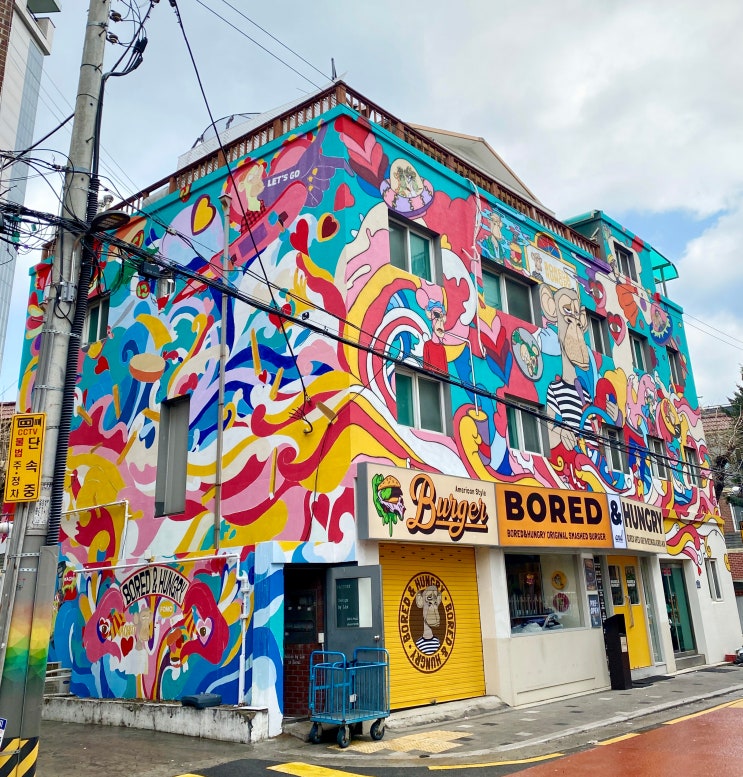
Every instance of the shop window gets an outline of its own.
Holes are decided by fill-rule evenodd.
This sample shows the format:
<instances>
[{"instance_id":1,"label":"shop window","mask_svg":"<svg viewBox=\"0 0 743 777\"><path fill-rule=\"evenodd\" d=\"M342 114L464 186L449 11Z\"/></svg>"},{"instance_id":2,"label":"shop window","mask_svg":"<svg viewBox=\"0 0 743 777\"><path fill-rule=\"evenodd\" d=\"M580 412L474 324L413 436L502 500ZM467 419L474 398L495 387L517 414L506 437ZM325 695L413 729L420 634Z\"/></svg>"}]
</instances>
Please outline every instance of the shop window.
<instances>
[{"instance_id":1,"label":"shop window","mask_svg":"<svg viewBox=\"0 0 743 777\"><path fill-rule=\"evenodd\" d=\"M444 432L447 427L445 419L445 398L444 385L439 381L422 376L396 368L395 375L397 406L397 417L398 423L411 427L439 432Z\"/></svg>"},{"instance_id":2,"label":"shop window","mask_svg":"<svg viewBox=\"0 0 743 777\"><path fill-rule=\"evenodd\" d=\"M505 554L507 586L512 635L542 633L584 626L583 609L580 597L575 558L571 555L549 554L534 555L526 554Z\"/></svg>"},{"instance_id":3,"label":"shop window","mask_svg":"<svg viewBox=\"0 0 743 777\"><path fill-rule=\"evenodd\" d=\"M535 323L533 292L534 287L496 269L492 263L490 268L483 271L483 294L486 305L490 306L503 311L523 321L530 323Z\"/></svg>"},{"instance_id":4,"label":"shop window","mask_svg":"<svg viewBox=\"0 0 743 777\"><path fill-rule=\"evenodd\" d=\"M107 338L108 332L109 304L109 294L104 294L89 300L86 312L83 339L83 345L87 345Z\"/></svg>"},{"instance_id":5,"label":"shop window","mask_svg":"<svg viewBox=\"0 0 743 777\"><path fill-rule=\"evenodd\" d=\"M646 356L647 342L645 338L635 333L631 332L629 338L631 348L632 362L634 370L642 373L646 372L647 358Z\"/></svg>"},{"instance_id":6,"label":"shop window","mask_svg":"<svg viewBox=\"0 0 743 777\"><path fill-rule=\"evenodd\" d=\"M618 565L608 565L608 570L610 591L612 599L612 604L615 606L620 606L624 605L624 596L621 577L621 567Z\"/></svg>"},{"instance_id":7,"label":"shop window","mask_svg":"<svg viewBox=\"0 0 743 777\"><path fill-rule=\"evenodd\" d=\"M648 437L648 447L650 454L650 463L652 474L657 478L667 480L669 476L666 448L664 442L660 438Z\"/></svg>"},{"instance_id":8,"label":"shop window","mask_svg":"<svg viewBox=\"0 0 743 777\"><path fill-rule=\"evenodd\" d=\"M186 477L187 471L190 400L188 395L161 402L157 468L155 492L155 516L183 513L185 509Z\"/></svg>"},{"instance_id":9,"label":"shop window","mask_svg":"<svg viewBox=\"0 0 743 777\"><path fill-rule=\"evenodd\" d=\"M625 277L637 282L638 278L636 268L635 259L633 253L619 244L614 243L618 272Z\"/></svg>"},{"instance_id":10,"label":"shop window","mask_svg":"<svg viewBox=\"0 0 743 777\"><path fill-rule=\"evenodd\" d=\"M589 336L591 348L596 352L606 355L611 355L610 343L608 325L606 319L595 314L588 312L589 328Z\"/></svg>"},{"instance_id":11,"label":"shop window","mask_svg":"<svg viewBox=\"0 0 743 777\"><path fill-rule=\"evenodd\" d=\"M713 600L719 601L723 600L719 579L717 567L717 559L713 558L705 558L705 565L710 593Z\"/></svg>"},{"instance_id":12,"label":"shop window","mask_svg":"<svg viewBox=\"0 0 743 777\"><path fill-rule=\"evenodd\" d=\"M389 222L390 261L393 266L434 283L435 251L434 236L421 228L390 217Z\"/></svg>"},{"instance_id":13,"label":"shop window","mask_svg":"<svg viewBox=\"0 0 743 777\"><path fill-rule=\"evenodd\" d=\"M545 438L545 424L539 416L541 410L537 407L533 408L507 406L507 422L509 447L542 455L548 450L548 444Z\"/></svg>"}]
</instances>

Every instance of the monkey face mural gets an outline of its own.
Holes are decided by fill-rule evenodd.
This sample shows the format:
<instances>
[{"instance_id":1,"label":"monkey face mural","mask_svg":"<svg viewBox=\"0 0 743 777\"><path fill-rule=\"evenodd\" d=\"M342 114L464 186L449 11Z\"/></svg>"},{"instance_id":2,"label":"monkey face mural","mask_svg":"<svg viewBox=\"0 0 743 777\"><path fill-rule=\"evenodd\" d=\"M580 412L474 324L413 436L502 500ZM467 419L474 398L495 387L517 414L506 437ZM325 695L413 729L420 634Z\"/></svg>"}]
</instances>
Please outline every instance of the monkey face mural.
<instances>
[{"instance_id":1,"label":"monkey face mural","mask_svg":"<svg viewBox=\"0 0 743 777\"><path fill-rule=\"evenodd\" d=\"M405 587L400 605L400 618L399 623L400 635L405 654L412 665L421 672L430 673L437 671L447 662L453 648L456 627L454 608L450 593L442 580L434 574L425 572L414 576Z\"/></svg>"}]
</instances>

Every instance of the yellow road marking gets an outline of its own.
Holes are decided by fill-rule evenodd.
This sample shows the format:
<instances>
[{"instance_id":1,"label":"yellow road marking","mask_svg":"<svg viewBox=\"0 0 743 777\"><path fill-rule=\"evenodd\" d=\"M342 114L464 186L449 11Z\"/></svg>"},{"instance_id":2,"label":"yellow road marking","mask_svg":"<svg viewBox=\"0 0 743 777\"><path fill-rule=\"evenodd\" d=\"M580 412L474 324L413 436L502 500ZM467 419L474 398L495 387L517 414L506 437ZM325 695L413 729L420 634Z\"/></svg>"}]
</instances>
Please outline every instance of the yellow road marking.
<instances>
[{"instance_id":1,"label":"yellow road marking","mask_svg":"<svg viewBox=\"0 0 743 777\"><path fill-rule=\"evenodd\" d=\"M721 704L714 707L684 716L665 722L664 725L670 725L695 718L699 717L723 708L741 705L741 700L736 700L738 701Z\"/></svg>"},{"instance_id":2,"label":"yellow road marking","mask_svg":"<svg viewBox=\"0 0 743 777\"><path fill-rule=\"evenodd\" d=\"M618 742L627 740L634 737L639 735L636 733L629 733L610 739L598 742L597 745L602 746L609 745Z\"/></svg>"},{"instance_id":3,"label":"yellow road marking","mask_svg":"<svg viewBox=\"0 0 743 777\"><path fill-rule=\"evenodd\" d=\"M443 765L427 766L428 770L443 770L466 769L512 765L526 764L539 762L561 757L563 753L554 753L552 754L523 759L471 764Z\"/></svg>"},{"instance_id":4,"label":"yellow road marking","mask_svg":"<svg viewBox=\"0 0 743 777\"><path fill-rule=\"evenodd\" d=\"M336 770L325 767L298 762L292 762L268 767L268 769L295 776L296 777L366 777L366 776L351 772Z\"/></svg>"}]
</instances>

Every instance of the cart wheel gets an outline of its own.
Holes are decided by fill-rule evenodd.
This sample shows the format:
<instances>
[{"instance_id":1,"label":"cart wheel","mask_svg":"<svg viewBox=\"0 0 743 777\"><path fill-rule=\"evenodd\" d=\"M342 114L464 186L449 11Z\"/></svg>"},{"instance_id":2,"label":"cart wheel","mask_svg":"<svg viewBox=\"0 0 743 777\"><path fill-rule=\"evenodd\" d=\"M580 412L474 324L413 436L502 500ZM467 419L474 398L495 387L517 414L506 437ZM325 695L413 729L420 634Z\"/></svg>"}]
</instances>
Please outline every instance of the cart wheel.
<instances>
[{"instance_id":1,"label":"cart wheel","mask_svg":"<svg viewBox=\"0 0 743 777\"><path fill-rule=\"evenodd\" d=\"M310 743L314 744L318 744L321 742L322 734L322 727L320 723L314 722L311 728L308 739Z\"/></svg>"},{"instance_id":2,"label":"cart wheel","mask_svg":"<svg viewBox=\"0 0 743 777\"><path fill-rule=\"evenodd\" d=\"M384 737L385 729L384 719L377 719L371 726L370 731L370 735L372 740L376 741L380 741Z\"/></svg>"},{"instance_id":3,"label":"cart wheel","mask_svg":"<svg viewBox=\"0 0 743 777\"><path fill-rule=\"evenodd\" d=\"M337 743L343 750L349 746L351 737L350 736L350 730L348 725L343 725L339 727L337 738Z\"/></svg>"}]
</instances>

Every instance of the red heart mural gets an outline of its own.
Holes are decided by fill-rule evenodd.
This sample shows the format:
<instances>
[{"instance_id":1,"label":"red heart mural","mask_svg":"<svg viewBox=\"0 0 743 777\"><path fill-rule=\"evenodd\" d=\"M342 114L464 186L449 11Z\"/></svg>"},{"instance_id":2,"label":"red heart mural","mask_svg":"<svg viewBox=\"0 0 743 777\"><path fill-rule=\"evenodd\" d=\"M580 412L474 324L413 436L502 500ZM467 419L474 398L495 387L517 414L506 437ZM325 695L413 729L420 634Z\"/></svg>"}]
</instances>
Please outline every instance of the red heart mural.
<instances>
[{"instance_id":1,"label":"red heart mural","mask_svg":"<svg viewBox=\"0 0 743 777\"><path fill-rule=\"evenodd\" d=\"M324 241L333 237L338 231L340 227L339 223L335 217L332 214L328 213L323 215L318 225L318 237L320 241Z\"/></svg>"},{"instance_id":2,"label":"red heart mural","mask_svg":"<svg viewBox=\"0 0 743 777\"><path fill-rule=\"evenodd\" d=\"M342 183L336 191L334 203L334 210L338 211L355 205L355 199L349 187L346 183Z\"/></svg>"},{"instance_id":3,"label":"red heart mural","mask_svg":"<svg viewBox=\"0 0 743 777\"><path fill-rule=\"evenodd\" d=\"M308 254L308 244L309 228L306 220L302 219L297 223L295 231L290 234L290 244L298 251L304 254Z\"/></svg>"}]
</instances>

